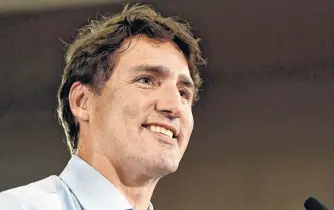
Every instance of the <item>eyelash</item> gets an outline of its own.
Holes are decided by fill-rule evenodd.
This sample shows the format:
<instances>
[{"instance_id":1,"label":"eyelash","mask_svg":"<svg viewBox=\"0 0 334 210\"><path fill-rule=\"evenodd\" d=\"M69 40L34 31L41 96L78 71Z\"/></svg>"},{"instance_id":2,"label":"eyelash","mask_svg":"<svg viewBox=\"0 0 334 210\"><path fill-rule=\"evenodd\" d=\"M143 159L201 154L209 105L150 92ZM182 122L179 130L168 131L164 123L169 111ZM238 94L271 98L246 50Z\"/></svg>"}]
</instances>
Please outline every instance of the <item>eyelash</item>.
<instances>
[{"instance_id":1,"label":"eyelash","mask_svg":"<svg viewBox=\"0 0 334 210\"><path fill-rule=\"evenodd\" d=\"M143 76L138 77L134 80L137 82L139 82L146 85L156 85L157 82L156 82L155 78L149 75L145 75ZM185 89L181 89L179 90L181 97L187 98L185 99L190 100L192 97L192 95L189 90ZM144 82L140 82L140 80L147 80L145 79L149 79L152 84L149 84ZM182 96L182 94L185 94L185 96Z\"/></svg>"}]
</instances>

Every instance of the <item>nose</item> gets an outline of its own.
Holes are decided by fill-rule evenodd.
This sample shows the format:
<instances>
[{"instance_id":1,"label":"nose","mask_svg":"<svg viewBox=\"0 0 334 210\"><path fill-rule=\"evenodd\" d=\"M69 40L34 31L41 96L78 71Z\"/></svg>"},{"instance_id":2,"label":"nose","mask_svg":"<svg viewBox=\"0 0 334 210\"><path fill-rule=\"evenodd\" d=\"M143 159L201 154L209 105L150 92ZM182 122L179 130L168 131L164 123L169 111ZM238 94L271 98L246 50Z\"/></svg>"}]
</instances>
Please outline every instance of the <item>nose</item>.
<instances>
[{"instance_id":1,"label":"nose","mask_svg":"<svg viewBox=\"0 0 334 210\"><path fill-rule=\"evenodd\" d=\"M181 97L179 91L177 87L172 87L168 86L170 87L165 87L164 90L159 93L158 94L158 99L156 103L156 109L160 112L164 113L167 117L174 118L178 118L181 116L182 112L182 102Z\"/></svg>"}]
</instances>

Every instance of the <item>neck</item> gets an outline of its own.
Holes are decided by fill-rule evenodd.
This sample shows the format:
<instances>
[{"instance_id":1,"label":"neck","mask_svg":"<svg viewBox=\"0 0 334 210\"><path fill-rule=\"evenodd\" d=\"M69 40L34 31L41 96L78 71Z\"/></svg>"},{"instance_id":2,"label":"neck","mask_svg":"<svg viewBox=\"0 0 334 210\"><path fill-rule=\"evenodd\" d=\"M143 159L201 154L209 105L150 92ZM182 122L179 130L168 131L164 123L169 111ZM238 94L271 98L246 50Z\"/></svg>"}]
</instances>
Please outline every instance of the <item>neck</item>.
<instances>
[{"instance_id":1,"label":"neck","mask_svg":"<svg viewBox=\"0 0 334 210\"><path fill-rule=\"evenodd\" d=\"M153 179L149 177L135 172L130 169L134 167L118 167L114 165L110 159L106 155L99 153L95 152L91 152L90 149L79 147L77 154L79 157L89 164L98 171L106 178L116 187L118 188L121 193L125 196L129 203L133 206L135 210L146 210L148 209L153 192L158 181L158 179Z\"/></svg>"}]
</instances>

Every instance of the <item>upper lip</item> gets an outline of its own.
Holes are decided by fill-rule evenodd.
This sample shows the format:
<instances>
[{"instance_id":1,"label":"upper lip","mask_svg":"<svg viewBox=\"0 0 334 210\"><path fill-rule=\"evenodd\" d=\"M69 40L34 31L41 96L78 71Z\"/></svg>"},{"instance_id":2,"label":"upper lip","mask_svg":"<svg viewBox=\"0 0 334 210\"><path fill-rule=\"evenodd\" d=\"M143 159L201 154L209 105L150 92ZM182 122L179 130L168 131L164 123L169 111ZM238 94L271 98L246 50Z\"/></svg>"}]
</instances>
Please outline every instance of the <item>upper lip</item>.
<instances>
[{"instance_id":1,"label":"upper lip","mask_svg":"<svg viewBox=\"0 0 334 210\"><path fill-rule=\"evenodd\" d=\"M149 126L151 125L155 126L159 126L172 131L173 132L173 136L176 137L178 137L180 133L180 128L179 128L172 124L160 122L149 122L151 123L146 123L145 126Z\"/></svg>"}]
</instances>

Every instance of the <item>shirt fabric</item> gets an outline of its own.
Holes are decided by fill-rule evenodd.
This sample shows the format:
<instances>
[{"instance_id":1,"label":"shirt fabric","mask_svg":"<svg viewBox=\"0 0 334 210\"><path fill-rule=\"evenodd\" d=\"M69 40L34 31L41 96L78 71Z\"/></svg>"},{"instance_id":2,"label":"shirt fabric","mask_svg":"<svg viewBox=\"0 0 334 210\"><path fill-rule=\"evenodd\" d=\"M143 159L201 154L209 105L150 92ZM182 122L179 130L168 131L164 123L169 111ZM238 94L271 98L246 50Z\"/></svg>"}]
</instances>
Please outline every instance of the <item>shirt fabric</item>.
<instances>
[{"instance_id":1,"label":"shirt fabric","mask_svg":"<svg viewBox=\"0 0 334 210\"><path fill-rule=\"evenodd\" d=\"M11 189L0 193L0 209L9 210L132 210L133 208L127 200L119 190L101 174L83 160L74 154L63 171L59 176L52 175L42 180L23 186ZM151 202L148 210L154 210Z\"/></svg>"}]
</instances>

